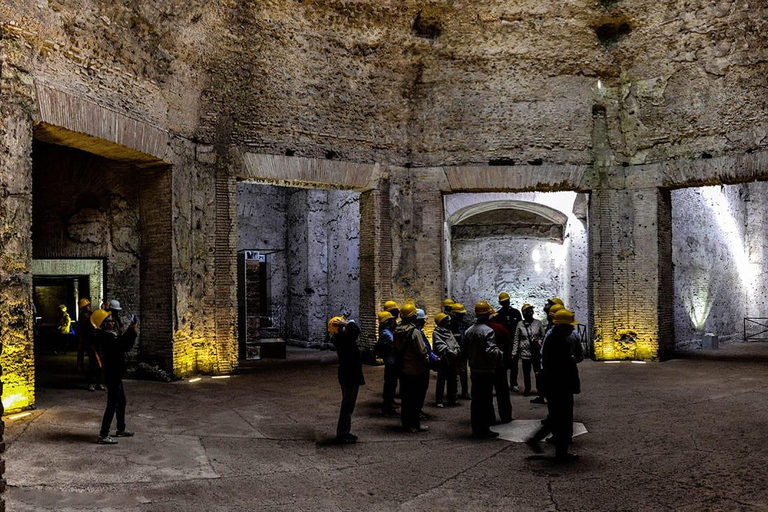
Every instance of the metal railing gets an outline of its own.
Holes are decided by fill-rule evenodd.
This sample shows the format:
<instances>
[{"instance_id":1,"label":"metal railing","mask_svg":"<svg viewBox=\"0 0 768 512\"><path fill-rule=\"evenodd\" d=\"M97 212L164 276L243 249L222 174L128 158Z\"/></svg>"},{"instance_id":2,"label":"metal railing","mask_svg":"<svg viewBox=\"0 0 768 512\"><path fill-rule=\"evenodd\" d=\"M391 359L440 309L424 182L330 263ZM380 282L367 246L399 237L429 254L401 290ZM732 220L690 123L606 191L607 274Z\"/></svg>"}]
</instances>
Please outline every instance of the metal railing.
<instances>
[{"instance_id":1,"label":"metal railing","mask_svg":"<svg viewBox=\"0 0 768 512\"><path fill-rule=\"evenodd\" d=\"M768 318L764 317L744 317L744 342L753 342L768 341ZM749 328L751 332L747 332Z\"/></svg>"}]
</instances>

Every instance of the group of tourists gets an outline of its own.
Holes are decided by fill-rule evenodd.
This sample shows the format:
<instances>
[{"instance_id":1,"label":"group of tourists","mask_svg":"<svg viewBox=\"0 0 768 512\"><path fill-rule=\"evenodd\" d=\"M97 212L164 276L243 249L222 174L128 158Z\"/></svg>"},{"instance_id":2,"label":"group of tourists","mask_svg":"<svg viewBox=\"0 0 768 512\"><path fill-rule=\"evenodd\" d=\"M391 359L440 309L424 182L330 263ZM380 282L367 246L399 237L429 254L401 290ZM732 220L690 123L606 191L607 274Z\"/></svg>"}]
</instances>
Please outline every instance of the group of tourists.
<instances>
[{"instance_id":1,"label":"group of tourists","mask_svg":"<svg viewBox=\"0 0 768 512\"><path fill-rule=\"evenodd\" d=\"M519 392L518 369L522 365L524 397L533 394L532 381L538 396L530 402L548 405L548 414L541 427L526 443L537 453L541 452L540 441L552 434L548 442L556 447L556 458L564 461L576 457L567 451L572 437L573 395L580 392L577 364L583 360L582 345L574 315L558 297L552 297L544 307L546 324L534 317L534 305L524 304L520 311L512 307L509 293L503 292L498 296L500 308L496 311L488 301L478 301L474 307L475 321L468 325L465 320L468 313L464 305L447 298L443 300L443 310L435 316L431 344L425 330L428 315L411 300L400 307L395 301L387 301L378 316L379 334L374 353L384 362L384 374L382 414L392 417L399 417L404 431L411 433L425 432L429 428L421 422L428 417L423 411L432 371L437 373L435 399L437 408L460 406L460 400L471 400L470 412L472 436L476 438L493 438L499 435L489 428L496 423L508 423L513 420L510 393ZM361 355L357 343L360 330L354 321L338 316L329 320L329 334L339 356L339 379L343 396L337 431L337 441L352 444L358 438L351 433L351 420L359 387L364 384ZM396 402L398 383L401 403ZM493 403L494 390L496 397L496 410Z\"/></svg>"},{"instance_id":2,"label":"group of tourists","mask_svg":"<svg viewBox=\"0 0 768 512\"><path fill-rule=\"evenodd\" d=\"M89 357L86 375L88 391L107 390L107 403L103 417L101 429L97 440L99 444L113 445L118 443L109 433L113 420L117 415L117 424L116 437L131 437L135 434L126 428L125 416L126 400L122 378L125 368L125 354L132 349L138 335L137 322L135 314L126 327L120 317L121 305L117 300L105 300L100 309L93 311L90 299L84 298L79 301L78 335L79 339L78 354L78 369L83 369L84 356Z\"/></svg>"}]
</instances>

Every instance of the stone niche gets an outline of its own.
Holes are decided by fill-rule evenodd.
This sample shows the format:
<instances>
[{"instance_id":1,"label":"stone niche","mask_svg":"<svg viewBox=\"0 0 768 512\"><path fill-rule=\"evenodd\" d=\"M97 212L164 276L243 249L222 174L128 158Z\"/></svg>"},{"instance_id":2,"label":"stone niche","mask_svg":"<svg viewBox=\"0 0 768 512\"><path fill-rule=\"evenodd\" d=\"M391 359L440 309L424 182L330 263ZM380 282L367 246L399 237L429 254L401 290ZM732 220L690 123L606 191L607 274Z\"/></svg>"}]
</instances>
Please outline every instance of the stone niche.
<instances>
[{"instance_id":1,"label":"stone niche","mask_svg":"<svg viewBox=\"0 0 768 512\"><path fill-rule=\"evenodd\" d=\"M99 308L99 300L104 298L120 300L124 316L140 313L140 183L132 167L77 150L35 141L33 153L33 252L35 260L104 260L103 291L94 289L90 296L95 308Z\"/></svg>"},{"instance_id":2,"label":"stone niche","mask_svg":"<svg viewBox=\"0 0 768 512\"><path fill-rule=\"evenodd\" d=\"M586 222L573 213L577 193L568 192L556 193L484 194L458 194L446 197L446 216L450 232L448 269L450 294L455 299L469 306L484 299L496 305L499 292L505 291L510 294L513 306L519 309L525 302L535 306L536 317L543 318L543 307L549 297L560 296L575 312L579 321L587 325L587 253Z\"/></svg>"},{"instance_id":3,"label":"stone niche","mask_svg":"<svg viewBox=\"0 0 768 512\"><path fill-rule=\"evenodd\" d=\"M674 288L675 295L674 312L676 349L701 349L703 334L714 333L724 344L743 340L744 317L767 317L766 294L768 287L764 258L768 241L768 182L755 182L746 184L679 189L672 192Z\"/></svg>"},{"instance_id":4,"label":"stone niche","mask_svg":"<svg viewBox=\"0 0 768 512\"><path fill-rule=\"evenodd\" d=\"M267 287L266 295L271 327L260 331L262 336L277 336L292 345L314 347L327 347L326 322L332 315L343 314L349 318L357 318L360 310L360 292L359 233L360 225L359 194L345 191L292 188L241 182L238 186L238 250L256 250L265 255Z\"/></svg>"}]
</instances>

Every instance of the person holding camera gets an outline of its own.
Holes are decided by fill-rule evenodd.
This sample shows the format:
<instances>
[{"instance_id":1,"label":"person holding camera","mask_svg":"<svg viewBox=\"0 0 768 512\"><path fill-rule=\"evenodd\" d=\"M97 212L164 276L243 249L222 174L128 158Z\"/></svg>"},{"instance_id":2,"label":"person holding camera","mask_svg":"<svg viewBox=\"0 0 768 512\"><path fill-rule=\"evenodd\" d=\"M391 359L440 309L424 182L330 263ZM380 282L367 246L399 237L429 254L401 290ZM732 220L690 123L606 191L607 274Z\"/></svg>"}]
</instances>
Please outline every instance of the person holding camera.
<instances>
[{"instance_id":1,"label":"person holding camera","mask_svg":"<svg viewBox=\"0 0 768 512\"><path fill-rule=\"evenodd\" d=\"M355 443L358 438L351 431L351 422L360 386L365 385L361 356L358 345L358 340L360 329L354 320L345 320L343 316L335 316L328 321L328 330L331 341L337 352L339 362L338 373L338 379L342 392L342 399L337 426L336 437L337 442L348 444Z\"/></svg>"},{"instance_id":2,"label":"person holding camera","mask_svg":"<svg viewBox=\"0 0 768 512\"><path fill-rule=\"evenodd\" d=\"M138 333L135 314L131 319L131 323L123 332L119 333L116 321L110 312L101 309L91 314L91 322L95 330L94 335L100 350L104 379L107 389L107 402L98 439L98 444L117 444L116 440L110 436L110 429L114 416L117 415L117 429L115 437L131 437L135 434L126 428L125 416L126 398L122 378L125 368L125 353L133 349Z\"/></svg>"}]
</instances>

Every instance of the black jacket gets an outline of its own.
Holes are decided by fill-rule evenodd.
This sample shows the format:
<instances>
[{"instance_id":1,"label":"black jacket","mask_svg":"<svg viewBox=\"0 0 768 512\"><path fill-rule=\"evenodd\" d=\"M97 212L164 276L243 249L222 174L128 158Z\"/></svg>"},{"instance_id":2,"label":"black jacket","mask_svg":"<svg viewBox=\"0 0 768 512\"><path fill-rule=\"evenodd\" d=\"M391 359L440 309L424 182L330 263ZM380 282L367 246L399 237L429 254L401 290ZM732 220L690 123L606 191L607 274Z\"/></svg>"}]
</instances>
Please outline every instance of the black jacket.
<instances>
[{"instance_id":1,"label":"black jacket","mask_svg":"<svg viewBox=\"0 0 768 512\"><path fill-rule=\"evenodd\" d=\"M356 323L352 322L346 325L339 333L331 338L331 340L337 352L339 361L338 378L340 385L344 387L360 386L365 384L362 368L362 362L360 353L357 342L359 336L360 330Z\"/></svg>"},{"instance_id":2,"label":"black jacket","mask_svg":"<svg viewBox=\"0 0 768 512\"><path fill-rule=\"evenodd\" d=\"M125 353L132 349L137 338L137 334L133 329L128 329L122 335L100 329L95 329L95 340L100 349L99 353L103 371L105 383L109 384L119 382L122 378L125 368Z\"/></svg>"},{"instance_id":3,"label":"black jacket","mask_svg":"<svg viewBox=\"0 0 768 512\"><path fill-rule=\"evenodd\" d=\"M499 323L505 327L513 338L518 323L522 320L522 315L518 309L511 307L502 307L497 312L493 319L494 322Z\"/></svg>"},{"instance_id":4,"label":"black jacket","mask_svg":"<svg viewBox=\"0 0 768 512\"><path fill-rule=\"evenodd\" d=\"M571 345L566 334L556 325L545 338L542 357L544 381L547 395L572 393L577 395L580 391L580 382L577 364L572 356Z\"/></svg>"}]
</instances>

